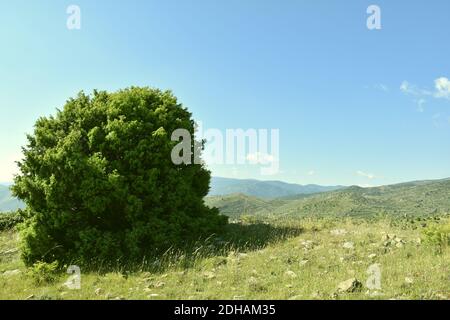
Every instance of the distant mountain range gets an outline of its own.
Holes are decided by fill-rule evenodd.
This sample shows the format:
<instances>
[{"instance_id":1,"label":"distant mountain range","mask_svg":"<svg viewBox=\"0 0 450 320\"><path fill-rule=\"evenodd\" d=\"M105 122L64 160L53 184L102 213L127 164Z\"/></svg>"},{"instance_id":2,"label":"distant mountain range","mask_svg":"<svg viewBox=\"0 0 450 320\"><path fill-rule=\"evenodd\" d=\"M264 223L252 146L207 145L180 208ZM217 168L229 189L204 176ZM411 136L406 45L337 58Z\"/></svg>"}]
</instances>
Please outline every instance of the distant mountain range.
<instances>
[{"instance_id":1,"label":"distant mountain range","mask_svg":"<svg viewBox=\"0 0 450 320\"><path fill-rule=\"evenodd\" d=\"M275 217L292 216L317 215L360 216L370 216L382 214L391 215L425 216L444 213L450 214L450 178L441 180L419 181L370 188L363 188L355 186L329 192L307 195L303 194L269 200L241 194L236 194L206 197L205 201L208 206L217 207L222 213L231 217L238 217L242 215L269 216Z\"/></svg>"},{"instance_id":2,"label":"distant mountain range","mask_svg":"<svg viewBox=\"0 0 450 320\"><path fill-rule=\"evenodd\" d=\"M24 208L24 203L11 195L10 187L5 185L0 185L0 212L17 210L19 208Z\"/></svg>"},{"instance_id":3,"label":"distant mountain range","mask_svg":"<svg viewBox=\"0 0 450 320\"><path fill-rule=\"evenodd\" d=\"M322 186L310 184L306 185L292 184L279 181L263 181L247 179L248 180L226 178L216 177L212 177L209 195L226 195L240 193L250 196L258 197L264 199L272 199L276 198L311 194L335 190L342 188L342 186ZM0 212L5 211L9 211L24 207L24 203L20 201L12 196L8 185L0 185Z\"/></svg>"},{"instance_id":4,"label":"distant mountain range","mask_svg":"<svg viewBox=\"0 0 450 320\"><path fill-rule=\"evenodd\" d=\"M218 207L222 213L236 218L241 215L288 216L317 215L366 216L381 214L406 215L415 216L428 215L436 213L450 213L450 179L419 181L370 188L333 186L329 187L314 185L300 185L274 181L245 180L213 177L211 183L211 192L205 199L206 205ZM0 212L11 211L24 207L24 203L12 196L9 186L0 185Z\"/></svg>"},{"instance_id":5,"label":"distant mountain range","mask_svg":"<svg viewBox=\"0 0 450 320\"><path fill-rule=\"evenodd\" d=\"M343 186L323 186L312 184L304 185L294 184L278 181L264 181L249 179L237 179L217 177L212 177L210 187L209 196L237 194L240 193L248 196L252 196L266 199L270 199L300 195L301 194L305 195L318 193L332 191L344 188Z\"/></svg>"}]
</instances>

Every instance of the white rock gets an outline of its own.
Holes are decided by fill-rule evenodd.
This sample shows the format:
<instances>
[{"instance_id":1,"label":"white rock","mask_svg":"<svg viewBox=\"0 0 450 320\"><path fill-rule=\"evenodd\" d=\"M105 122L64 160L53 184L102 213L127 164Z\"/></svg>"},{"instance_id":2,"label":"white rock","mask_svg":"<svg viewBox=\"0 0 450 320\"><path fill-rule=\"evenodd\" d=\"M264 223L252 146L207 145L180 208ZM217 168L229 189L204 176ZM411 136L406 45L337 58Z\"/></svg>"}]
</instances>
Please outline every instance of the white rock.
<instances>
[{"instance_id":1,"label":"white rock","mask_svg":"<svg viewBox=\"0 0 450 320\"><path fill-rule=\"evenodd\" d=\"M414 282L414 280L413 279L409 277L405 277L405 283L408 284L413 284Z\"/></svg>"},{"instance_id":2,"label":"white rock","mask_svg":"<svg viewBox=\"0 0 450 320\"><path fill-rule=\"evenodd\" d=\"M299 262L300 266L304 266L307 262L308 263L309 260L305 259L303 259Z\"/></svg>"},{"instance_id":3,"label":"white rock","mask_svg":"<svg viewBox=\"0 0 450 320\"><path fill-rule=\"evenodd\" d=\"M307 241L302 241L301 244L305 247L303 248L309 249L313 247L314 246L314 242L311 240L305 240Z\"/></svg>"},{"instance_id":4,"label":"white rock","mask_svg":"<svg viewBox=\"0 0 450 320\"><path fill-rule=\"evenodd\" d=\"M104 291L100 288L96 288L98 289L95 289L95 294L98 296L102 294L103 292Z\"/></svg>"},{"instance_id":5,"label":"white rock","mask_svg":"<svg viewBox=\"0 0 450 320\"><path fill-rule=\"evenodd\" d=\"M13 269L15 270L10 270L3 272L3 274L2 275L6 277L13 276L20 274L22 272L18 269Z\"/></svg>"},{"instance_id":6,"label":"white rock","mask_svg":"<svg viewBox=\"0 0 450 320\"><path fill-rule=\"evenodd\" d=\"M355 278L351 278L347 280L342 282L338 285L338 291L341 292L354 292L360 290L362 287L362 283Z\"/></svg>"}]
</instances>

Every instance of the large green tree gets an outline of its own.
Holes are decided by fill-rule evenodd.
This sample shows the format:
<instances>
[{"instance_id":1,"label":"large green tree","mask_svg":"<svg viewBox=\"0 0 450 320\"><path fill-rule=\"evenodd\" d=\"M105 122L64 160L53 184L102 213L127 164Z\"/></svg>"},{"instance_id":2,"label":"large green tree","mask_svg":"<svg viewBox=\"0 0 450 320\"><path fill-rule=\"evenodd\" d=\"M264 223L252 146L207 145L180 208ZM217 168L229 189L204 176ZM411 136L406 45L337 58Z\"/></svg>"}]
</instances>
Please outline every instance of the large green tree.
<instances>
[{"instance_id":1,"label":"large green tree","mask_svg":"<svg viewBox=\"0 0 450 320\"><path fill-rule=\"evenodd\" d=\"M19 164L20 174L15 177L14 194L26 203L25 220L21 228L22 256L27 265L37 261L74 261L85 263L123 258L136 260L219 231L227 219L216 210L204 206L203 198L209 191L210 173L200 164L187 164L175 165L171 158L171 151L178 142L171 140L171 133L178 128L186 129L194 136L194 122L190 114L170 92L149 88L132 87L112 93L95 91L91 96L81 93L75 98L68 100L62 111L58 110L56 116L42 117L36 122L34 134L28 136L28 145L23 148L24 158Z\"/></svg>"}]
</instances>

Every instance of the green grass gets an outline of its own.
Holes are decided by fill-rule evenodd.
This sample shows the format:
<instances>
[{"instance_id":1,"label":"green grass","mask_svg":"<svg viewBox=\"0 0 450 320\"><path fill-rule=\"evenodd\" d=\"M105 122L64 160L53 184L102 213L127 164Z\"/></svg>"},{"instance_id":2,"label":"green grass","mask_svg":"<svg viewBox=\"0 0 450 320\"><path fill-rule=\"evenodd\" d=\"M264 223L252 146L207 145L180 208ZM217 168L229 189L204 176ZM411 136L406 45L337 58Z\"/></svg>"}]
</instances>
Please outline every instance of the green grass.
<instances>
[{"instance_id":1,"label":"green grass","mask_svg":"<svg viewBox=\"0 0 450 320\"><path fill-rule=\"evenodd\" d=\"M19 238L15 231L1 231L0 236L0 299L24 299L28 297L35 299L450 299L450 250L447 245L437 250L435 244L420 240L429 224L444 225L447 218L430 221L378 218L369 221L357 218L290 218L244 224L231 224L221 238L213 237L184 251L169 251L161 257L144 262L139 266L124 266L87 271L81 268L81 290L68 289L64 284L69 275L62 271L57 272L46 282L36 283L32 273L24 267L19 258L19 252L9 250L16 248ZM381 268L381 290L371 290L365 287L368 267L377 262ZM356 277L363 285L361 290L353 292L338 292L337 288L341 282ZM397 246L394 240L386 242L386 233L392 238L402 239L402 244ZM3 272L19 269L20 273L4 276ZM345 248L343 243L351 243L353 248Z\"/></svg>"}]
</instances>

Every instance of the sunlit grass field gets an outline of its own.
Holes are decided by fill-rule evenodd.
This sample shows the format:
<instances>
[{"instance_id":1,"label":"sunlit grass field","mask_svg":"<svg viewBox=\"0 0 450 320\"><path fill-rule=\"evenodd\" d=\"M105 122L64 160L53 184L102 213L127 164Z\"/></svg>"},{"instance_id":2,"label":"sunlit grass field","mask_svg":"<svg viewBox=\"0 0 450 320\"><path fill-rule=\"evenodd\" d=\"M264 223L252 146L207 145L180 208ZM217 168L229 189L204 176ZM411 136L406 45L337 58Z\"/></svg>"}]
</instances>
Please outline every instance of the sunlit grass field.
<instances>
[{"instance_id":1,"label":"sunlit grass field","mask_svg":"<svg viewBox=\"0 0 450 320\"><path fill-rule=\"evenodd\" d=\"M430 222L407 223L401 219L391 220L386 218L371 220L352 218L301 218L281 221L249 221L230 224L225 234L201 241L188 250L170 250L160 257L146 260L140 266L101 266L94 268L81 267L81 289L71 289L65 284L70 275L65 272L67 266L60 266L55 272L48 267L26 269L20 259L20 253L17 249L19 238L18 233L12 230L0 232L0 299L450 299L450 249L447 244L439 246L426 240L423 230L428 224L443 225L448 218L434 219ZM374 279L373 266L379 269L378 284Z\"/></svg>"}]
</instances>

